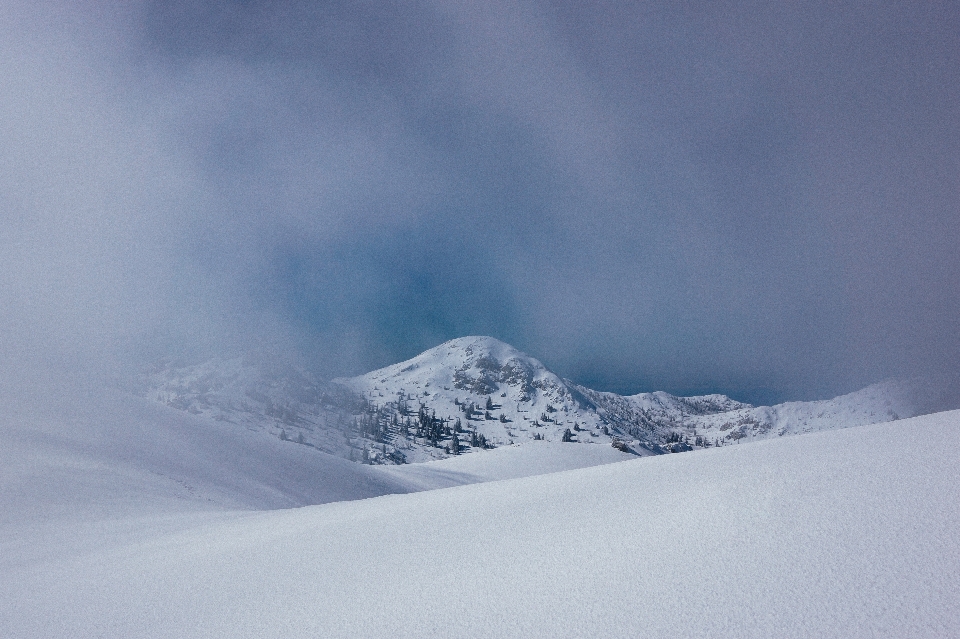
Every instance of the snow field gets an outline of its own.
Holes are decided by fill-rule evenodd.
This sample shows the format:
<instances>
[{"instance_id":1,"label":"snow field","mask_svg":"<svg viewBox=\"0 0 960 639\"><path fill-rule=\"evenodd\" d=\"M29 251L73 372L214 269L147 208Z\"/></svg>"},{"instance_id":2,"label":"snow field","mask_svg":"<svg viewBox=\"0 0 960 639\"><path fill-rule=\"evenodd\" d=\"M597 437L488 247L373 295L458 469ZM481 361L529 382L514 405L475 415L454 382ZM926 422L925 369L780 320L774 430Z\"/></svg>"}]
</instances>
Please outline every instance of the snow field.
<instances>
[{"instance_id":1,"label":"snow field","mask_svg":"<svg viewBox=\"0 0 960 639\"><path fill-rule=\"evenodd\" d=\"M713 449L690 454L653 457L531 477L278 511L219 515L220 520L190 521L179 531L160 531L65 558L35 560L3 569L0 581L0 635L22 637L138 636L143 637L701 637L943 637L960 635L960 506L960 411L895 422Z\"/></svg>"}]
</instances>

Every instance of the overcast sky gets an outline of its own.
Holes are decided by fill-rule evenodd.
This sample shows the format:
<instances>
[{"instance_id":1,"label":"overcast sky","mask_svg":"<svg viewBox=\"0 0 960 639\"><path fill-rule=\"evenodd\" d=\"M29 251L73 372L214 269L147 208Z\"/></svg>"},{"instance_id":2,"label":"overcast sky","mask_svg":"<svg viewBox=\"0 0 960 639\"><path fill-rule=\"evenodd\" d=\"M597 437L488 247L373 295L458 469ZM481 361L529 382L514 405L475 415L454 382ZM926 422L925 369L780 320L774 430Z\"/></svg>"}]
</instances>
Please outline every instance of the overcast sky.
<instances>
[{"instance_id":1,"label":"overcast sky","mask_svg":"<svg viewBox=\"0 0 960 639\"><path fill-rule=\"evenodd\" d=\"M357 373L401 360L452 337L485 333L509 342L577 382L612 391L724 392L754 402L829 397L897 374L957 375L960 356L960 9L956 2L380 2L252 1L28 3L14 0L0 6L0 208L0 356L127 361L129 357L228 355L251 347L277 349L330 376Z\"/></svg>"}]
</instances>

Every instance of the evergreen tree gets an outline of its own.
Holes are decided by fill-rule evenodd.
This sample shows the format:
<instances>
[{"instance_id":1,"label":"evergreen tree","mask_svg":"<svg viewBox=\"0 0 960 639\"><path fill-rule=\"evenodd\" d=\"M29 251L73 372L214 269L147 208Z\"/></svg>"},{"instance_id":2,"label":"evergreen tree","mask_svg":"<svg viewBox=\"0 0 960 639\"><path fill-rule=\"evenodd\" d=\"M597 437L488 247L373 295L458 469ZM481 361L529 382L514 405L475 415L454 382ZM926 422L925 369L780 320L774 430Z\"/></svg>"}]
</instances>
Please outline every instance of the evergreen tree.
<instances>
[{"instance_id":1,"label":"evergreen tree","mask_svg":"<svg viewBox=\"0 0 960 639\"><path fill-rule=\"evenodd\" d=\"M455 432L452 436L450 444L450 452L454 455L458 455L460 451L460 446L458 437Z\"/></svg>"}]
</instances>

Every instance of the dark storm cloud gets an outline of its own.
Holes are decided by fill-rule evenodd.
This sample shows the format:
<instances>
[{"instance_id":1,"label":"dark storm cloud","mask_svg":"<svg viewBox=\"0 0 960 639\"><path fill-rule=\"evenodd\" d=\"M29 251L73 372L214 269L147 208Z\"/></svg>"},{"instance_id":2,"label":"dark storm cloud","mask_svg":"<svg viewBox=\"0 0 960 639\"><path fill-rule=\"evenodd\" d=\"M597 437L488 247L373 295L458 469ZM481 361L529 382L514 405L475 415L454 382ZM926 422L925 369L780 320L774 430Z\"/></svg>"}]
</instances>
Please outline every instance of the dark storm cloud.
<instances>
[{"instance_id":1,"label":"dark storm cloud","mask_svg":"<svg viewBox=\"0 0 960 639\"><path fill-rule=\"evenodd\" d=\"M11 284L4 319L23 343L51 332L64 341L147 351L214 352L260 343L294 352L329 374L351 373L406 357L450 337L481 332L507 340L578 381L613 390L724 391L752 401L827 396L901 373L955 374L960 348L960 268L954 254L960 235L960 17L947 3L681 3L231 2L221 1L5 8L4 164L5 262Z\"/></svg>"}]
</instances>

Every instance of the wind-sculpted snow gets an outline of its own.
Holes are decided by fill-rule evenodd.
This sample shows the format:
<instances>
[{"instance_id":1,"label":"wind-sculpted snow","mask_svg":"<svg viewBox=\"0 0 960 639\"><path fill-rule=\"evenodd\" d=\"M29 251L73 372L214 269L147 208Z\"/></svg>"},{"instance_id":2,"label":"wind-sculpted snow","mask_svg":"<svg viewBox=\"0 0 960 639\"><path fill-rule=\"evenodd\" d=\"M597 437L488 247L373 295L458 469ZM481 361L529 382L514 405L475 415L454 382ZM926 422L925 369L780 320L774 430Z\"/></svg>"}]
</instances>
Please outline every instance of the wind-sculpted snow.
<instances>
[{"instance_id":1,"label":"wind-sculpted snow","mask_svg":"<svg viewBox=\"0 0 960 639\"><path fill-rule=\"evenodd\" d=\"M694 637L960 637L960 536L960 411L895 422L712 449L691 454L653 457L545 475L288 510L151 521L106 535L98 528L71 531L87 540L82 553L32 556L15 562L8 551L0 555L0 636L21 638L96 637L190 638L411 637L423 638ZM495 455L474 455L475 464Z\"/></svg>"},{"instance_id":2,"label":"wind-sculpted snow","mask_svg":"<svg viewBox=\"0 0 960 639\"><path fill-rule=\"evenodd\" d=\"M421 462L517 443L540 441L601 444L644 455L721 446L764 438L895 420L953 406L938 406L922 383L890 380L829 401L795 402L769 407L755 407L718 394L686 397L657 392L626 396L592 390L555 375L539 361L491 337L465 337L446 342L411 359L360 376L324 384L300 369L248 358L214 362L192 367L160 366L144 378L143 395L149 398L197 415L256 430L350 460L379 464Z\"/></svg>"}]
</instances>

